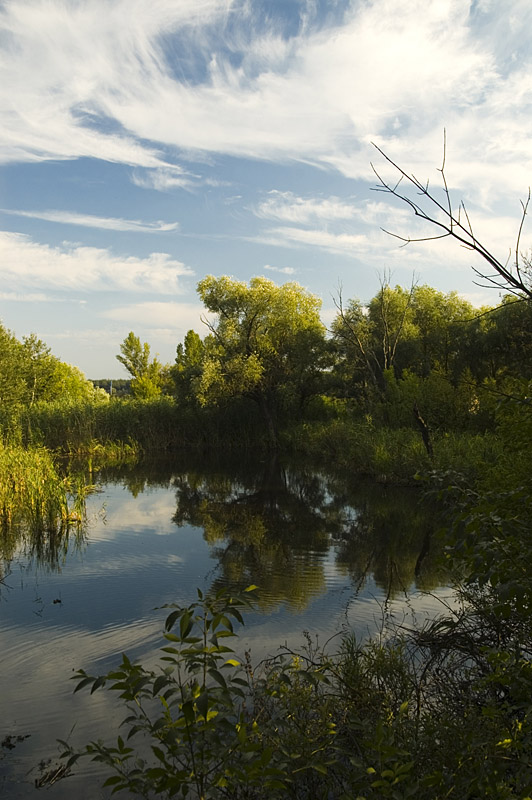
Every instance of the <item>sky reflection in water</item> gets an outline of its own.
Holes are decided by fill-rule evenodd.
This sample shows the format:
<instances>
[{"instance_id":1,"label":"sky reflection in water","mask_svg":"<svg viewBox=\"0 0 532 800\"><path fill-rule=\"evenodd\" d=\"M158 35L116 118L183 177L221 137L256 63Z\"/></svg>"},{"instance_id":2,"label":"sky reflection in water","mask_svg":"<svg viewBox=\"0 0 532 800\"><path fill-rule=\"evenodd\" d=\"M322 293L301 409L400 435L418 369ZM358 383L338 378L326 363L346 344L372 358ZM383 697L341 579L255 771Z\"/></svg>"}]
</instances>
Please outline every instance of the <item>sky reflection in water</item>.
<instances>
[{"instance_id":1,"label":"sky reflection in water","mask_svg":"<svg viewBox=\"0 0 532 800\"><path fill-rule=\"evenodd\" d=\"M4 582L0 583L1 735L31 735L12 750L0 749L0 791L14 800L37 795L32 787L38 760L56 757L55 738L68 738L75 743L112 735L123 713L104 693L72 695L71 675L81 667L92 673L103 672L116 663L122 651L147 663L156 659L165 613L162 604L193 602L197 588L207 591L227 585L240 589L253 582L260 586L259 608L248 615L235 649L251 649L255 663L286 642L298 647L306 629L322 643L339 631L352 628L360 638L378 630L384 617L400 623L405 615L423 618L440 610L439 598L447 596L430 551L425 554L434 524L432 510L420 503L416 492L336 480L303 467L286 469L275 461L256 466L184 465L145 467L102 475L103 491L88 499L89 526L84 542L71 541L59 563L51 564L30 556L31 542L21 543L14 559L4 566ZM77 777L57 783L46 792L50 799L105 797L87 764ZM417 589L432 590L432 596L417 593Z\"/></svg>"}]
</instances>

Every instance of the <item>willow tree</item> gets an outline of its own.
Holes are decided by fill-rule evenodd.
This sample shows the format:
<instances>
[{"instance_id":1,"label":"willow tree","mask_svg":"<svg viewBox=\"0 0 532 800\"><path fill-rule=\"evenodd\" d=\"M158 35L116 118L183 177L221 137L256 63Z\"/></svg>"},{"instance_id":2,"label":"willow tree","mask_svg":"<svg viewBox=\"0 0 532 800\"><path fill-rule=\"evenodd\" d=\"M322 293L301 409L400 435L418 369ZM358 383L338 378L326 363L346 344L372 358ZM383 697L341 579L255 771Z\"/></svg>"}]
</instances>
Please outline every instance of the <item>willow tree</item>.
<instances>
[{"instance_id":1,"label":"willow tree","mask_svg":"<svg viewBox=\"0 0 532 800\"><path fill-rule=\"evenodd\" d=\"M262 277L253 278L248 285L225 276L219 277L208 276L198 283L198 292L207 309L216 316L213 322L204 319L212 335L206 337L203 369L197 391L198 399L204 405L242 396L250 398L259 405L267 427L269 442L274 447L277 442L277 413L281 395L292 394L301 399L316 391L325 345L325 328L318 317L322 301L296 283L289 283L279 286Z\"/></svg>"}]
</instances>

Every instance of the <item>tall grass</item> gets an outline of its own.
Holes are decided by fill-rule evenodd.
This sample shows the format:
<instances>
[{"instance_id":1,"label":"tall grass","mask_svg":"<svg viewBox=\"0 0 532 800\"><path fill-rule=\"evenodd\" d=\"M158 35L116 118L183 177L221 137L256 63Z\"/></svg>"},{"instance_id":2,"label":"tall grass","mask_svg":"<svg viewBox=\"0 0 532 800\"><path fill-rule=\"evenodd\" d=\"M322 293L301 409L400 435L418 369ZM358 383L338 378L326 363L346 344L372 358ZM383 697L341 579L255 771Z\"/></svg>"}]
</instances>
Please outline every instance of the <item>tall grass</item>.
<instances>
[{"instance_id":1,"label":"tall grass","mask_svg":"<svg viewBox=\"0 0 532 800\"><path fill-rule=\"evenodd\" d=\"M0 431L4 442L28 446L43 446L57 453L73 455L89 455L94 452L96 443L101 447L108 447L110 443L128 445L145 453L162 452L185 448L213 449L219 447L237 449L259 445L264 436L258 411L251 402L235 401L229 406L222 408L213 407L204 409L178 406L172 398L162 397L154 400L121 399L108 402L66 402L42 403L10 413L0 411Z\"/></svg>"},{"instance_id":2,"label":"tall grass","mask_svg":"<svg viewBox=\"0 0 532 800\"><path fill-rule=\"evenodd\" d=\"M390 428L374 424L370 416L360 419L344 415L334 420L320 423L303 422L285 431L284 443L291 451L314 459L323 464L333 465L342 470L346 469L378 479L404 483L414 482L416 473L422 471L455 469L472 478L481 473L487 463L495 463L504 448L500 439L494 433L445 433L433 438L434 458L430 459L424 447L420 434L411 428Z\"/></svg>"},{"instance_id":3,"label":"tall grass","mask_svg":"<svg viewBox=\"0 0 532 800\"><path fill-rule=\"evenodd\" d=\"M81 479L73 476L62 477L57 470L50 453L44 448L24 448L16 445L8 447L0 446L0 554L5 562L9 562L18 548L24 545L28 554L53 566L58 560L61 552L65 552L70 531L82 532L85 520L85 499L88 488Z\"/></svg>"},{"instance_id":4,"label":"tall grass","mask_svg":"<svg viewBox=\"0 0 532 800\"><path fill-rule=\"evenodd\" d=\"M13 412L0 411L0 434L4 443L27 447L45 447L54 453L88 459L89 470L112 464L136 461L141 456L158 456L182 450L200 453L222 451L257 453L268 447L267 433L257 406L241 398L223 407L181 406L168 396L151 400L119 399L108 402L94 401L42 403ZM434 469L456 469L473 477L487 464L500 457L501 443L494 433L463 432L434 434L434 459L429 458L418 431L412 427L385 426L370 416L352 412L345 404L320 403L310 407L304 421L295 423L288 416L282 420L280 443L282 448L297 455L308 456L320 462L380 479L403 483L413 481L416 472Z\"/></svg>"}]
</instances>

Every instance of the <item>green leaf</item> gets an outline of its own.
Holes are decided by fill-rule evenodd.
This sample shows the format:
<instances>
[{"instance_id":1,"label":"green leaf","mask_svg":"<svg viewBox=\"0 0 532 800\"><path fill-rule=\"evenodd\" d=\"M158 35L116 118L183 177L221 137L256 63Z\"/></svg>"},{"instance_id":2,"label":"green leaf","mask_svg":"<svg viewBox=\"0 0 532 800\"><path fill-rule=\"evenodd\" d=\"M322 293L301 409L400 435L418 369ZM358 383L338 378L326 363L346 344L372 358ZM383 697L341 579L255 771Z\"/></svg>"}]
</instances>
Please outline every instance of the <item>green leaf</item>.
<instances>
[{"instance_id":1,"label":"green leaf","mask_svg":"<svg viewBox=\"0 0 532 800\"><path fill-rule=\"evenodd\" d=\"M77 685L74 690L74 693L78 692L78 691L92 683L95 679L91 677L86 677L88 678L85 678L81 681Z\"/></svg>"},{"instance_id":2,"label":"green leaf","mask_svg":"<svg viewBox=\"0 0 532 800\"><path fill-rule=\"evenodd\" d=\"M225 678L217 669L211 668L208 669L208 673L222 688L227 689L227 684Z\"/></svg>"},{"instance_id":3,"label":"green leaf","mask_svg":"<svg viewBox=\"0 0 532 800\"><path fill-rule=\"evenodd\" d=\"M195 721L195 716L192 701L187 701L182 704L181 708L184 718L188 725L193 725Z\"/></svg>"},{"instance_id":4,"label":"green leaf","mask_svg":"<svg viewBox=\"0 0 532 800\"><path fill-rule=\"evenodd\" d=\"M90 692L92 694L99 688L105 685L106 681L106 677L100 676L94 682Z\"/></svg>"},{"instance_id":5,"label":"green leaf","mask_svg":"<svg viewBox=\"0 0 532 800\"><path fill-rule=\"evenodd\" d=\"M163 763L166 763L166 758L164 753L159 747L152 745L151 749L157 759Z\"/></svg>"},{"instance_id":6,"label":"green leaf","mask_svg":"<svg viewBox=\"0 0 532 800\"><path fill-rule=\"evenodd\" d=\"M181 638L185 639L193 628L193 622L191 618L192 616L189 610L185 610L181 618L180 623L180 628Z\"/></svg>"},{"instance_id":7,"label":"green leaf","mask_svg":"<svg viewBox=\"0 0 532 800\"><path fill-rule=\"evenodd\" d=\"M166 619L165 624L165 630L170 631L179 617L181 616L183 610L179 609L170 614Z\"/></svg>"},{"instance_id":8,"label":"green leaf","mask_svg":"<svg viewBox=\"0 0 532 800\"><path fill-rule=\"evenodd\" d=\"M209 707L209 697L208 692L204 692L196 699L196 705L199 712L206 720Z\"/></svg>"},{"instance_id":9,"label":"green leaf","mask_svg":"<svg viewBox=\"0 0 532 800\"><path fill-rule=\"evenodd\" d=\"M152 692L154 696L158 694L162 688L168 685L169 681L168 677L165 675L161 675L156 678L153 684Z\"/></svg>"},{"instance_id":10,"label":"green leaf","mask_svg":"<svg viewBox=\"0 0 532 800\"><path fill-rule=\"evenodd\" d=\"M120 783L124 780L121 776L109 776L101 786L106 787Z\"/></svg>"}]
</instances>

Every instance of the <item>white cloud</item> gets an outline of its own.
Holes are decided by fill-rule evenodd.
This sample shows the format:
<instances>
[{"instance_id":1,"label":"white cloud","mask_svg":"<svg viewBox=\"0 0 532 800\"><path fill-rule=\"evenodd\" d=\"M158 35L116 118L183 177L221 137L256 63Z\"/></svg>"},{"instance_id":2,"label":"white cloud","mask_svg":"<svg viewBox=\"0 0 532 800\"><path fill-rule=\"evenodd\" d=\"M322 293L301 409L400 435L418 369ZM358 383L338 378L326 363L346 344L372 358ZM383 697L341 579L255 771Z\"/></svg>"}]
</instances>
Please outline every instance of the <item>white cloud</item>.
<instances>
[{"instance_id":1,"label":"white cloud","mask_svg":"<svg viewBox=\"0 0 532 800\"><path fill-rule=\"evenodd\" d=\"M266 270L276 272L281 274L290 275L295 274L296 270L291 267L277 267L270 265L265 265L264 268Z\"/></svg>"},{"instance_id":2,"label":"white cloud","mask_svg":"<svg viewBox=\"0 0 532 800\"><path fill-rule=\"evenodd\" d=\"M53 298L50 297L43 293L34 293L30 292L26 293L10 292L0 292L0 300L11 302L51 302Z\"/></svg>"},{"instance_id":3,"label":"white cloud","mask_svg":"<svg viewBox=\"0 0 532 800\"><path fill-rule=\"evenodd\" d=\"M270 229L255 240L279 246L296 247L302 246L322 248L332 253L347 255L355 255L368 250L369 240L365 234L332 233L324 230L306 229L290 226Z\"/></svg>"},{"instance_id":4,"label":"white cloud","mask_svg":"<svg viewBox=\"0 0 532 800\"><path fill-rule=\"evenodd\" d=\"M484 4L475 10L469 0L403 0L399 13L396 0L352 1L342 20L317 28L308 14L295 37L287 38L273 28L257 27L252 5L238 0L113 0L86 0L82 4L67 0L11 0L0 13L3 48L0 58L0 105L3 109L0 161L93 157L153 169L151 174L133 177L138 184L160 188L185 185L195 179L169 163L166 148L286 161L290 159L335 166L348 176L369 178L369 140L374 139L420 174L439 161L442 127L451 131L457 186L476 185L480 197L487 194L491 175L500 190L511 192L522 186L524 172L532 173L529 133L532 97L529 39L523 36L532 24L531 3L520 0L510 15L504 3ZM233 10L230 28L223 26Z\"/></svg>"},{"instance_id":5,"label":"white cloud","mask_svg":"<svg viewBox=\"0 0 532 800\"><path fill-rule=\"evenodd\" d=\"M177 168L161 167L146 170L142 173L138 172L134 172L132 176L132 182L136 185L142 188L152 189L163 192L178 188L188 189L198 182L200 176Z\"/></svg>"},{"instance_id":6,"label":"white cloud","mask_svg":"<svg viewBox=\"0 0 532 800\"><path fill-rule=\"evenodd\" d=\"M82 246L64 243L60 248L34 242L29 236L17 233L0 232L0 273L4 288L18 291L27 287L59 291L116 291L173 294L180 290L179 281L181 277L194 274L187 266L164 253L153 253L145 258L115 255L108 249Z\"/></svg>"},{"instance_id":7,"label":"white cloud","mask_svg":"<svg viewBox=\"0 0 532 800\"><path fill-rule=\"evenodd\" d=\"M73 212L55 210L45 211L29 211L0 209L4 213L29 218L93 228L108 230L132 232L165 232L177 230L179 226L179 222L166 222L160 221L148 223L137 220L130 220L119 218L101 217Z\"/></svg>"},{"instance_id":8,"label":"white cloud","mask_svg":"<svg viewBox=\"0 0 532 800\"><path fill-rule=\"evenodd\" d=\"M284 192L273 190L268 193L269 197L260 204L255 212L258 217L292 223L305 224L318 221L336 221L351 220L359 215L359 211L353 203L336 197L320 198L310 197L304 198L296 195L291 192Z\"/></svg>"},{"instance_id":9,"label":"white cloud","mask_svg":"<svg viewBox=\"0 0 532 800\"><path fill-rule=\"evenodd\" d=\"M150 329L152 333L156 333L161 338L171 337L172 341L176 342L176 333L185 333L192 328L203 337L208 333L207 327L200 321L202 317L207 318L211 317L200 303L152 302L136 304L131 304L114 308L104 312L101 316L114 321L143 326Z\"/></svg>"}]
</instances>

